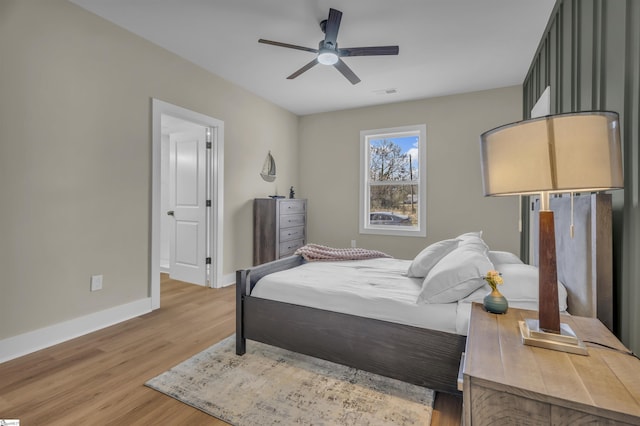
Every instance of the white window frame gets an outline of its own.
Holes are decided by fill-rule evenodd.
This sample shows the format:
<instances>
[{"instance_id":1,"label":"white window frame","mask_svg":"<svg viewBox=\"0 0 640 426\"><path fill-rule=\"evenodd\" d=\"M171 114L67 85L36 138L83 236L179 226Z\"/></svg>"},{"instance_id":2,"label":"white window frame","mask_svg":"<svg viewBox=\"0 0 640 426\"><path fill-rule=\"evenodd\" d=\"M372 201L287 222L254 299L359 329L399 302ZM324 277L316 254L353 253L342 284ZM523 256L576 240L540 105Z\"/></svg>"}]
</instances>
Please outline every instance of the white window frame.
<instances>
[{"instance_id":1,"label":"white window frame","mask_svg":"<svg viewBox=\"0 0 640 426\"><path fill-rule=\"evenodd\" d=\"M403 236L426 237L426 124L420 124L393 128L366 130L360 131L360 184L359 229L360 234L375 234L380 235ZM418 225L409 227L393 227L370 224L370 176L369 172L370 154L370 139L392 138L412 135L419 135L418 149L420 157L418 179L411 182L418 185Z\"/></svg>"}]
</instances>

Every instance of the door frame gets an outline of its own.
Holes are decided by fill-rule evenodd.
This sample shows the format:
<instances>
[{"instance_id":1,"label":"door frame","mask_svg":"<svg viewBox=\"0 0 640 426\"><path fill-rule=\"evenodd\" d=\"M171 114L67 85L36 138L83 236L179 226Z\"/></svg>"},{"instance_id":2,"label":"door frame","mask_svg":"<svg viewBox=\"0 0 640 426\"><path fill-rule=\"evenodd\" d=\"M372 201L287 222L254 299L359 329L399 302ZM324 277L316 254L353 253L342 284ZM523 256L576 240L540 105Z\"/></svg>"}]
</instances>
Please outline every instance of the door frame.
<instances>
[{"instance_id":1,"label":"door frame","mask_svg":"<svg viewBox=\"0 0 640 426\"><path fill-rule=\"evenodd\" d=\"M161 195L161 129L162 115L167 115L214 129L212 145L210 173L207 173L207 185L211 185L211 208L208 213L208 220L211 225L208 232L209 249L212 259L209 275L212 279L207 283L207 287L218 288L222 286L223 230L224 153L224 122L220 120L156 99L152 98L152 176L151 213L150 282L149 289L151 300L151 309L158 309L160 305L160 249Z\"/></svg>"}]
</instances>

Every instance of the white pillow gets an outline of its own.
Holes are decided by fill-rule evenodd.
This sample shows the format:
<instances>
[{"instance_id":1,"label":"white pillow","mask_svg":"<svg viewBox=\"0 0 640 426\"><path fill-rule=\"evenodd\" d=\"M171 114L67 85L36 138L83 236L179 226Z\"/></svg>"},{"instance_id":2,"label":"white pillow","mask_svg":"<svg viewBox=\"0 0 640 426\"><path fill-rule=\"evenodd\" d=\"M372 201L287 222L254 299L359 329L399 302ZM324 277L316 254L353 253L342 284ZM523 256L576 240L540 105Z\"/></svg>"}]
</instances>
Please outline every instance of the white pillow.
<instances>
[{"instance_id":1,"label":"white pillow","mask_svg":"<svg viewBox=\"0 0 640 426\"><path fill-rule=\"evenodd\" d=\"M482 277L488 271L494 268L487 255L487 250L474 244L460 246L444 257L430 270L425 279L416 303L452 303L464 298L484 284Z\"/></svg>"},{"instance_id":2,"label":"white pillow","mask_svg":"<svg viewBox=\"0 0 640 426\"><path fill-rule=\"evenodd\" d=\"M517 256L511 252L501 251L489 251L489 258L494 265L505 264L523 264L522 260Z\"/></svg>"},{"instance_id":3,"label":"white pillow","mask_svg":"<svg viewBox=\"0 0 640 426\"><path fill-rule=\"evenodd\" d=\"M465 241L471 238L478 238L482 239L482 237L483 231L476 231L474 232L470 232L464 233L456 237L456 239L458 239L464 242Z\"/></svg>"},{"instance_id":4,"label":"white pillow","mask_svg":"<svg viewBox=\"0 0 640 426\"><path fill-rule=\"evenodd\" d=\"M477 232L471 232L460 235L456 238L460 240L459 246L471 245L475 245L479 249L489 251L489 248L485 241L482 238L482 230Z\"/></svg>"},{"instance_id":5,"label":"white pillow","mask_svg":"<svg viewBox=\"0 0 640 426\"><path fill-rule=\"evenodd\" d=\"M446 255L458 247L459 240L454 239L445 240L439 241L428 246L419 253L414 259L410 265L407 272L408 277L419 278L424 278L434 265Z\"/></svg>"},{"instance_id":6,"label":"white pillow","mask_svg":"<svg viewBox=\"0 0 640 426\"><path fill-rule=\"evenodd\" d=\"M498 290L505 296L510 306L526 309L538 310L539 282L539 277L538 268L531 265L521 263L519 264L496 264L495 269L502 274L503 284L498 286ZM483 288L474 292L464 299L462 302L481 302L486 294L491 290L487 283ZM558 291L559 307L560 311L567 311L567 291L562 283L558 280Z\"/></svg>"}]
</instances>

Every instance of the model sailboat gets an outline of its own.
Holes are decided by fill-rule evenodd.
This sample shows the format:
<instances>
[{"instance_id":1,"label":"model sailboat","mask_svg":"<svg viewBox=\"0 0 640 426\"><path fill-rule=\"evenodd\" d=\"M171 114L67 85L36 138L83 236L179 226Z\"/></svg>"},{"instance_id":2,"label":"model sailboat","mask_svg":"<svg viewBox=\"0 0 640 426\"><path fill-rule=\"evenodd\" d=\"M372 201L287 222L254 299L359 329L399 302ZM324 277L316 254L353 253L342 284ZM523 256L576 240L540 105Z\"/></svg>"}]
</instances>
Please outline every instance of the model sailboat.
<instances>
[{"instance_id":1,"label":"model sailboat","mask_svg":"<svg viewBox=\"0 0 640 426\"><path fill-rule=\"evenodd\" d=\"M262 170L260 174L265 181L269 182L273 182L276 178L276 165L273 157L269 151L264 163Z\"/></svg>"}]
</instances>

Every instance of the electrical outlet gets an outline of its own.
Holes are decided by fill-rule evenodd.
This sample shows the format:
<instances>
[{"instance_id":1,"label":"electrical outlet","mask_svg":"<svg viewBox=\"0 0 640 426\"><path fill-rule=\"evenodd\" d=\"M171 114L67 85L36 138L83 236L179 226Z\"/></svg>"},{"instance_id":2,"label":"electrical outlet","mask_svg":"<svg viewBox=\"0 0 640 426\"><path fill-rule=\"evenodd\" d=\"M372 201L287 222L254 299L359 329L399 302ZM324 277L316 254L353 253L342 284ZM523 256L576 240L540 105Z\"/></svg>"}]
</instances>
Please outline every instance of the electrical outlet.
<instances>
[{"instance_id":1,"label":"electrical outlet","mask_svg":"<svg viewBox=\"0 0 640 426\"><path fill-rule=\"evenodd\" d=\"M356 248L357 247L356 244L356 240L351 240L351 246L352 248Z\"/></svg>"},{"instance_id":2,"label":"electrical outlet","mask_svg":"<svg viewBox=\"0 0 640 426\"><path fill-rule=\"evenodd\" d=\"M95 291L102 290L103 280L103 275L92 275L91 278L91 291Z\"/></svg>"}]
</instances>

